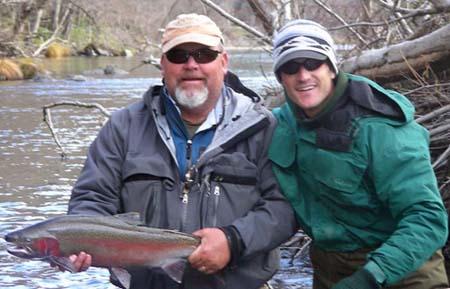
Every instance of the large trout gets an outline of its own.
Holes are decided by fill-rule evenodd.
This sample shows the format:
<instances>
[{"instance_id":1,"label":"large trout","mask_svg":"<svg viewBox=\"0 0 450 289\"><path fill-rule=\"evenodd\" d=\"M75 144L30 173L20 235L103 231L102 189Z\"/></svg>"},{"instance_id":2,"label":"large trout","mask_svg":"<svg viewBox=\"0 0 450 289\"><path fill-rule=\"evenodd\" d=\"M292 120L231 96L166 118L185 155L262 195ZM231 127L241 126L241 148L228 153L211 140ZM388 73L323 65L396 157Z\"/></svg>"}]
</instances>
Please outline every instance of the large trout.
<instances>
[{"instance_id":1,"label":"large trout","mask_svg":"<svg viewBox=\"0 0 450 289\"><path fill-rule=\"evenodd\" d=\"M6 250L11 254L22 258L43 260L56 264L69 271L73 272L77 271L68 257L83 251L92 256L92 266L109 268L114 276L124 288L129 288L130 275L125 269L136 267L161 267L174 281L181 282L187 258L200 243L200 239L192 235L176 231L146 227L138 225L138 216L134 214L126 214L114 216L101 216L69 215L52 218L10 233L5 236L6 241L15 245Z\"/></svg>"}]
</instances>

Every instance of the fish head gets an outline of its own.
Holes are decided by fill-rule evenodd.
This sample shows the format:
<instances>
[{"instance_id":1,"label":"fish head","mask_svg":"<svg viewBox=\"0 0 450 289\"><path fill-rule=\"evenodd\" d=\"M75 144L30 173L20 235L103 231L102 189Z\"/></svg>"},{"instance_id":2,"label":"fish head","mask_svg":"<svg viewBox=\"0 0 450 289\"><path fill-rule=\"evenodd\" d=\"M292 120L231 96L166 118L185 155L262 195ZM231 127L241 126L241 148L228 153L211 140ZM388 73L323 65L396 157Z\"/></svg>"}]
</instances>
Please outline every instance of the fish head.
<instances>
[{"instance_id":1,"label":"fish head","mask_svg":"<svg viewBox=\"0 0 450 289\"><path fill-rule=\"evenodd\" d=\"M50 256L59 256L59 244L58 240L45 230L37 226L30 226L23 229L17 230L9 233L5 236L5 240L8 244L7 252L18 257L28 259L44 259Z\"/></svg>"}]
</instances>

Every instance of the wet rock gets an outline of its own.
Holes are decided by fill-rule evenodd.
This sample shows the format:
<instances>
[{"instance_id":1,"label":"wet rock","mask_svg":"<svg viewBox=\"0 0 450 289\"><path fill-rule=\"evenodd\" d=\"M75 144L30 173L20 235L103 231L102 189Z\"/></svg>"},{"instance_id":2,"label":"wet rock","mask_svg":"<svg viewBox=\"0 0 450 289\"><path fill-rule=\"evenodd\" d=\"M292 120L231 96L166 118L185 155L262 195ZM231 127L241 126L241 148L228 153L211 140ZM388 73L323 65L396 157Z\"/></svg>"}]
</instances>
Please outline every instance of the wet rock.
<instances>
[{"instance_id":1,"label":"wet rock","mask_svg":"<svg viewBox=\"0 0 450 289\"><path fill-rule=\"evenodd\" d=\"M127 71L116 68L116 66L114 65L107 65L103 70L105 75L124 75L129 73Z\"/></svg>"},{"instance_id":2,"label":"wet rock","mask_svg":"<svg viewBox=\"0 0 450 289\"><path fill-rule=\"evenodd\" d=\"M33 81L40 82L52 81L56 80L49 74L45 73L37 73L32 79Z\"/></svg>"},{"instance_id":3,"label":"wet rock","mask_svg":"<svg viewBox=\"0 0 450 289\"><path fill-rule=\"evenodd\" d=\"M133 52L129 49L124 49L120 54L120 55L125 57L129 57L133 56Z\"/></svg>"},{"instance_id":4,"label":"wet rock","mask_svg":"<svg viewBox=\"0 0 450 289\"><path fill-rule=\"evenodd\" d=\"M90 78L87 77L83 75L70 75L66 77L66 80L77 81L81 82L89 80Z\"/></svg>"}]
</instances>

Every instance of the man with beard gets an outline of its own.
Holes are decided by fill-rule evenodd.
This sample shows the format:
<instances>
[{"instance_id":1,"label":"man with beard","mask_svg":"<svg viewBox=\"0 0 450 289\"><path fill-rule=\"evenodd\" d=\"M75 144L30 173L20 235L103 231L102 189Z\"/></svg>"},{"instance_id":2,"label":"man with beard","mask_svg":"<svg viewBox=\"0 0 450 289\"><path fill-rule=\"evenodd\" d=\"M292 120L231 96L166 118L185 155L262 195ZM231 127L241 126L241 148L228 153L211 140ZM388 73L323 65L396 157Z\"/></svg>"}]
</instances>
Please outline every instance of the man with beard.
<instances>
[{"instance_id":1,"label":"man with beard","mask_svg":"<svg viewBox=\"0 0 450 289\"><path fill-rule=\"evenodd\" d=\"M161 61L163 85L151 87L140 101L114 113L90 147L85 165L73 189L69 205L69 214L89 214L112 215L130 212L139 212L143 223L148 226L178 230L199 236L202 244L190 255L181 286L159 269L131 269L131 288L206 288L260 288L274 275L279 263L276 248L296 231L296 222L292 209L280 192L267 157L267 152L276 119L254 98L237 93L223 81L227 73L228 55L224 50L222 33L213 21L206 16L194 14L182 14L168 24L163 35ZM78 271L84 271L91 265L92 257L84 252L70 257ZM234 83L241 83L233 76ZM249 91L241 86L240 90Z\"/></svg>"}]
</instances>

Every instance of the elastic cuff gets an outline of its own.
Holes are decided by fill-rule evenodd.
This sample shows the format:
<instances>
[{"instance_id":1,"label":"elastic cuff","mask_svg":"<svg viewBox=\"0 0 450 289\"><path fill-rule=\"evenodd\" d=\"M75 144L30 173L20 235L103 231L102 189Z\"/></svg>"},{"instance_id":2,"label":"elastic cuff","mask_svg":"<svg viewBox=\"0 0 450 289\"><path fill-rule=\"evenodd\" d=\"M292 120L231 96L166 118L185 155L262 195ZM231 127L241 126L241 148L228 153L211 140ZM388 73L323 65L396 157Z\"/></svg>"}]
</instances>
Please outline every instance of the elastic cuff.
<instances>
[{"instance_id":1,"label":"elastic cuff","mask_svg":"<svg viewBox=\"0 0 450 289\"><path fill-rule=\"evenodd\" d=\"M244 248L244 244L239 233L235 228L234 226L230 225L231 226L219 227L218 229L222 230L224 233L227 239L231 254L229 263L230 267L234 267L238 262Z\"/></svg>"},{"instance_id":2,"label":"elastic cuff","mask_svg":"<svg viewBox=\"0 0 450 289\"><path fill-rule=\"evenodd\" d=\"M374 278L376 280L378 284L383 285L385 284L387 278L386 276L379 266L373 261L369 261L364 267Z\"/></svg>"}]
</instances>

